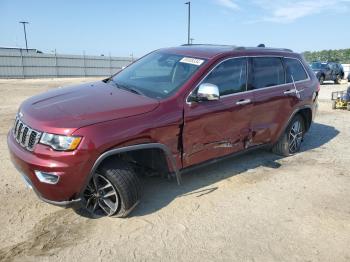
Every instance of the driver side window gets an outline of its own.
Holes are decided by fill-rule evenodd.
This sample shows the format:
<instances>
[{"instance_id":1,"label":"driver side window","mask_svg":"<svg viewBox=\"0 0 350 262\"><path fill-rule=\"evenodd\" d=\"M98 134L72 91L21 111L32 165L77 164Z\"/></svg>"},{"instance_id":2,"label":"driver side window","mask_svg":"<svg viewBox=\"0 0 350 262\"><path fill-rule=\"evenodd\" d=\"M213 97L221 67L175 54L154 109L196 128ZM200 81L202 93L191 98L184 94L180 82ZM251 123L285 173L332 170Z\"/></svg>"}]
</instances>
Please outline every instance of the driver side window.
<instances>
[{"instance_id":1,"label":"driver side window","mask_svg":"<svg viewBox=\"0 0 350 262\"><path fill-rule=\"evenodd\" d=\"M209 83L218 86L220 94L220 96L223 96L235 93L246 91L247 73L247 58L233 58L219 64L203 81L203 83Z\"/></svg>"}]
</instances>

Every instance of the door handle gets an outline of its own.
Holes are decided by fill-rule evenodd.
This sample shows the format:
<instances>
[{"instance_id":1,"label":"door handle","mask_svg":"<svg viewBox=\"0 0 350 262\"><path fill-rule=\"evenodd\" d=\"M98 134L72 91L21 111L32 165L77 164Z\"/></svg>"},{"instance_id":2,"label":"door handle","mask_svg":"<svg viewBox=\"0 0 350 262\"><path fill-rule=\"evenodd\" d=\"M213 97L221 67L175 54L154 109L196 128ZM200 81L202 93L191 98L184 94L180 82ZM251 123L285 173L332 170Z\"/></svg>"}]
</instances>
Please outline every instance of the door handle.
<instances>
[{"instance_id":1,"label":"door handle","mask_svg":"<svg viewBox=\"0 0 350 262\"><path fill-rule=\"evenodd\" d=\"M249 99L243 99L238 101L237 100L236 105L243 105L251 103L251 100Z\"/></svg>"},{"instance_id":2,"label":"door handle","mask_svg":"<svg viewBox=\"0 0 350 262\"><path fill-rule=\"evenodd\" d=\"M296 90L294 89L290 89L292 90L288 90L284 91L284 95L295 94L296 92Z\"/></svg>"}]
</instances>

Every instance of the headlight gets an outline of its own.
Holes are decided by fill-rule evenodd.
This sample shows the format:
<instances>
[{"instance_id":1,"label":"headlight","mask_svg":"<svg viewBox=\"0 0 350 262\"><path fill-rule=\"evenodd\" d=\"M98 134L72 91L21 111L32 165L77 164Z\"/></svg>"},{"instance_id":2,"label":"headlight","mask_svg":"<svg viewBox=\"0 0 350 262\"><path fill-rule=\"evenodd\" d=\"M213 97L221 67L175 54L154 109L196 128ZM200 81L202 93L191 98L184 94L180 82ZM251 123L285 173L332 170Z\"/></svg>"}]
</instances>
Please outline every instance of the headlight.
<instances>
[{"instance_id":1,"label":"headlight","mask_svg":"<svg viewBox=\"0 0 350 262\"><path fill-rule=\"evenodd\" d=\"M81 140L81 137L73 136L66 136L51 134L47 133L43 133L39 143L47 145L58 151L68 151L75 150L78 146Z\"/></svg>"}]
</instances>

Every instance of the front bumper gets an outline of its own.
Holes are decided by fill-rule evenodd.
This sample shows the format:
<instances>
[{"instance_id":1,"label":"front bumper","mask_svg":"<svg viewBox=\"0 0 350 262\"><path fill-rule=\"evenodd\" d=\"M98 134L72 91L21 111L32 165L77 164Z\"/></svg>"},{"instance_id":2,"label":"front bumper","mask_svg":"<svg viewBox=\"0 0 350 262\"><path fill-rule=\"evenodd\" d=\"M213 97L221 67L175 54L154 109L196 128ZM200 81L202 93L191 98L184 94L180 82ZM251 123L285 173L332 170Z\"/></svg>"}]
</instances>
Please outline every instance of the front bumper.
<instances>
[{"instance_id":1,"label":"front bumper","mask_svg":"<svg viewBox=\"0 0 350 262\"><path fill-rule=\"evenodd\" d=\"M79 198L67 201L54 201L44 198L37 190L28 177L24 174L17 168L17 169L21 174L26 186L33 190L35 192L39 199L45 202L53 205L62 207L67 208L72 207L77 204L82 200Z\"/></svg>"},{"instance_id":2,"label":"front bumper","mask_svg":"<svg viewBox=\"0 0 350 262\"><path fill-rule=\"evenodd\" d=\"M35 152L30 152L20 146L15 140L11 131L8 133L7 141L11 160L16 168L21 173L27 184L31 187L41 200L54 205L66 207L69 207L79 202L80 200L79 196L82 189L86 182L87 177L91 168L89 158L88 152L60 152L54 151L45 146L38 144L36 147ZM40 182L35 174L35 170L46 172L54 172L59 176L59 180L57 184L49 184Z\"/></svg>"}]
</instances>

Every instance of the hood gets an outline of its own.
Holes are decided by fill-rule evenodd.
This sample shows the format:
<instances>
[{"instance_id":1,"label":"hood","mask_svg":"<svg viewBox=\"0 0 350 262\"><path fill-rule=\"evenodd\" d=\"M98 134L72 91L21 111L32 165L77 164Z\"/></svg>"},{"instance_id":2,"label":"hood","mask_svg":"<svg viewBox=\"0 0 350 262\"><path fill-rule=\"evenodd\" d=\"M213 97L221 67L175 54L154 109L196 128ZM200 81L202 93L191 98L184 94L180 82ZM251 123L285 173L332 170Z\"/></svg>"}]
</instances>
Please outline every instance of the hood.
<instances>
[{"instance_id":1,"label":"hood","mask_svg":"<svg viewBox=\"0 0 350 262\"><path fill-rule=\"evenodd\" d=\"M23 103L20 110L23 115L22 118L25 123L35 129L48 132L45 128L51 128L55 129L57 133L71 133L76 129L85 126L101 122L143 114L154 110L159 104L158 100L139 95L125 90L120 89L111 84L98 82L63 88L59 88L30 98Z\"/></svg>"}]
</instances>

